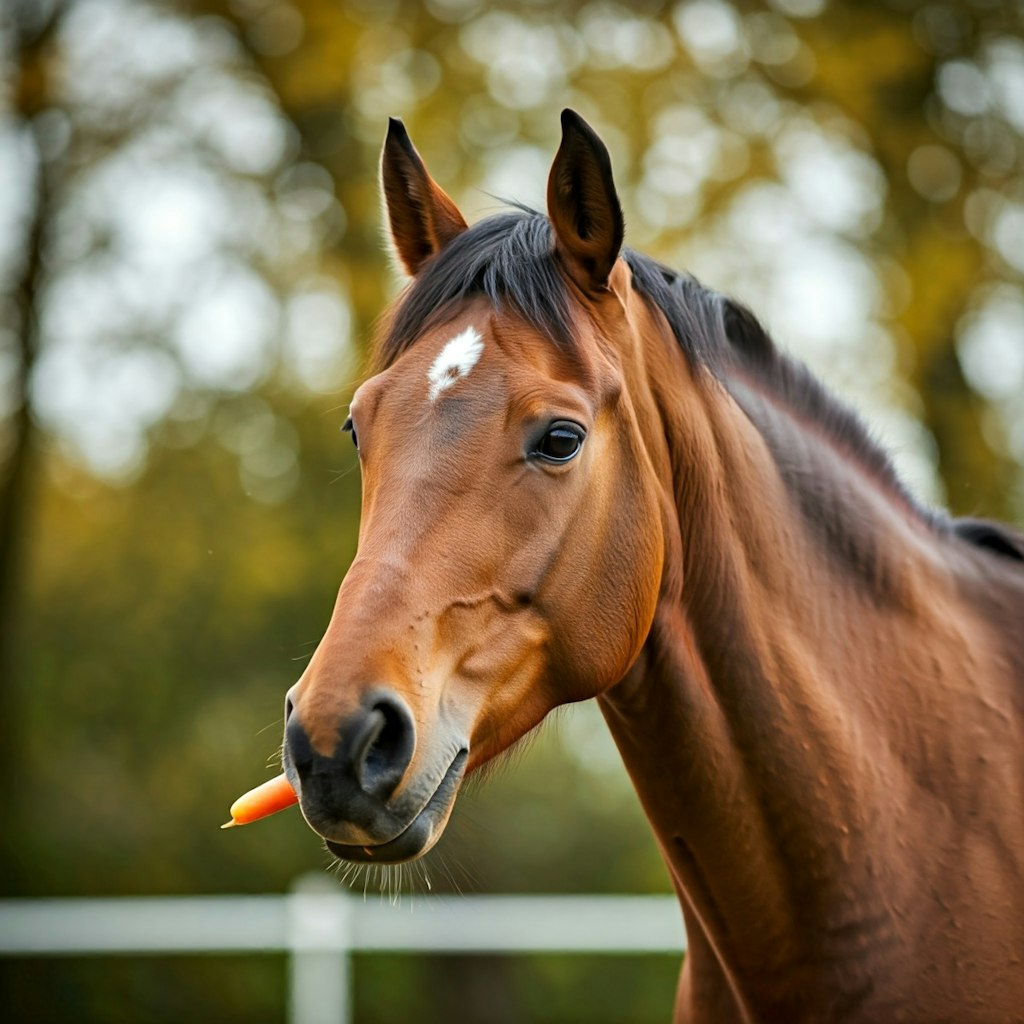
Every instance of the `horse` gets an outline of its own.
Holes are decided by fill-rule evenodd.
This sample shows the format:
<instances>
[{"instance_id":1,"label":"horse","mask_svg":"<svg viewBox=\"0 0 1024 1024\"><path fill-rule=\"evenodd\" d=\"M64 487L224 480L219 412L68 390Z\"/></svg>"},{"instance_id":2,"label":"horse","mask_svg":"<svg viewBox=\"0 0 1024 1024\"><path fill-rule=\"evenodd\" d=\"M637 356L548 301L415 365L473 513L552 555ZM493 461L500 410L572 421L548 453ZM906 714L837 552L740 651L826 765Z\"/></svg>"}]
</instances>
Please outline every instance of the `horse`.
<instances>
[{"instance_id":1,"label":"horse","mask_svg":"<svg viewBox=\"0 0 1024 1024\"><path fill-rule=\"evenodd\" d=\"M383 197L392 248L410 280L378 327L371 376L356 390L345 426L358 450L363 488L358 546L322 641L286 699L283 765L308 823L340 860L390 864L419 857L440 838L463 779L515 744L559 705L596 698L635 787L677 893L689 942L674 1003L676 1021L1024 1021L1024 534L990 521L957 519L917 503L859 419L775 343L746 307L623 245L625 228L606 146L580 115L566 109L547 185L547 214L516 205L470 225L430 174L400 120L391 119L380 163Z\"/></svg>"}]
</instances>

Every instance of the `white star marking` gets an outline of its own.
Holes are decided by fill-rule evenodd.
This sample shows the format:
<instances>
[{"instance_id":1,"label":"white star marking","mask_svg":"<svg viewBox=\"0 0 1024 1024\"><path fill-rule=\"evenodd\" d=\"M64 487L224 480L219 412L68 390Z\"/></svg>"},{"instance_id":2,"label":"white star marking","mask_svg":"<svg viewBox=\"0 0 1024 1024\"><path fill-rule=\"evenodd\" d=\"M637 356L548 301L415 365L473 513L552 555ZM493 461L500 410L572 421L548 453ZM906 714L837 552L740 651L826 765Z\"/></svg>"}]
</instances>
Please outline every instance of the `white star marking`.
<instances>
[{"instance_id":1,"label":"white star marking","mask_svg":"<svg viewBox=\"0 0 1024 1024\"><path fill-rule=\"evenodd\" d=\"M468 375L483 353L483 341L479 332L471 325L448 341L435 359L428 372L428 380L430 384L429 395L430 401L435 401L440 394Z\"/></svg>"}]
</instances>

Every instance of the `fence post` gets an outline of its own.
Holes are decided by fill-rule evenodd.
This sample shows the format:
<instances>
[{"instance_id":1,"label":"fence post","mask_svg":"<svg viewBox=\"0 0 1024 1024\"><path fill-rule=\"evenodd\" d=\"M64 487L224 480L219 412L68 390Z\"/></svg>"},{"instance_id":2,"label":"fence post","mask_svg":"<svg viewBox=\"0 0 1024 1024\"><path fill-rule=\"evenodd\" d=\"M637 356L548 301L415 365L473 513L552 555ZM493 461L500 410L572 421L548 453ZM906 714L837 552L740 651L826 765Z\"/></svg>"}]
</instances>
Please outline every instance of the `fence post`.
<instances>
[{"instance_id":1,"label":"fence post","mask_svg":"<svg viewBox=\"0 0 1024 1024\"><path fill-rule=\"evenodd\" d=\"M288 1008L288 1024L350 1024L352 1017L350 980L352 935L349 899L338 885L322 874L312 873L297 878L288 900L287 942L289 951Z\"/></svg>"}]
</instances>

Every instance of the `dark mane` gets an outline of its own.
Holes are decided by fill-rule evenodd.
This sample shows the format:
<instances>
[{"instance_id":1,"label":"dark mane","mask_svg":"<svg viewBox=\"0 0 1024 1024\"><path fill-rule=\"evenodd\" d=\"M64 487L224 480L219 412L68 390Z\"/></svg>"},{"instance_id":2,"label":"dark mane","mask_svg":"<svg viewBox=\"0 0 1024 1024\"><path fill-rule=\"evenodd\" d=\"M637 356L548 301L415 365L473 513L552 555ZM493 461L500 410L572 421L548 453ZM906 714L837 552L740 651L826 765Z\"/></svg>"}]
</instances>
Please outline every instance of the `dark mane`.
<instances>
[{"instance_id":1,"label":"dark mane","mask_svg":"<svg viewBox=\"0 0 1024 1024\"><path fill-rule=\"evenodd\" d=\"M730 388L730 374L746 376L801 418L816 423L835 446L857 462L898 500L939 533L953 533L976 546L1020 558L1018 538L1009 539L995 523L982 530L959 526L947 516L920 505L901 481L887 452L875 441L859 416L833 396L802 364L781 352L753 314L743 305L706 287L691 276L666 267L647 256L626 248L621 254L632 272L634 288L664 315L685 356L696 370L709 372ZM379 337L374 360L377 370L388 367L426 330L452 318L459 304L475 296L484 296L498 308L508 308L532 324L559 346L574 346L573 301L554 257L551 224L546 216L523 206L482 219L459 235L427 263L405 291Z\"/></svg>"},{"instance_id":2,"label":"dark mane","mask_svg":"<svg viewBox=\"0 0 1024 1024\"><path fill-rule=\"evenodd\" d=\"M890 490L894 496L932 526L945 526L946 517L920 505L902 482L887 452L877 443L859 415L836 398L803 364L782 352L748 307L706 287L693 277L670 270L645 255L626 250L623 254L633 273L634 286L663 312L677 340L690 358L713 373L739 399L728 378L738 370L803 418L818 425L829 439Z\"/></svg>"}]
</instances>

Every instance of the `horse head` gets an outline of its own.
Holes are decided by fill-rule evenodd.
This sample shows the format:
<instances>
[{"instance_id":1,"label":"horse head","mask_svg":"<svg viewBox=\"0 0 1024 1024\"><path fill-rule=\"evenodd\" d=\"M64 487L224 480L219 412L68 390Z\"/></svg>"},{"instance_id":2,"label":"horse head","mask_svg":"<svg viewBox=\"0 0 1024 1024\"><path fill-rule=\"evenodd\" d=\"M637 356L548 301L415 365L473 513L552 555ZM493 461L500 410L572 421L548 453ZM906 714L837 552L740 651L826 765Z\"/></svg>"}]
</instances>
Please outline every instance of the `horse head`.
<instances>
[{"instance_id":1,"label":"horse head","mask_svg":"<svg viewBox=\"0 0 1024 1024\"><path fill-rule=\"evenodd\" d=\"M652 324L653 311L631 290L629 269L619 257L624 226L606 148L578 114L564 112L562 141L549 174L547 216L520 210L468 226L452 200L433 181L400 122L392 120L382 155L382 183L391 240L411 282L383 323L375 374L357 390L346 426L359 452L363 490L358 552L342 583L326 634L286 701L285 766L307 820L340 859L381 862L405 861L423 854L441 835L464 777L521 739L556 706L593 697L619 681L639 655L658 603L671 503L657 480L668 478L667 456L652 418L641 351L622 342Z\"/></svg>"}]
</instances>

